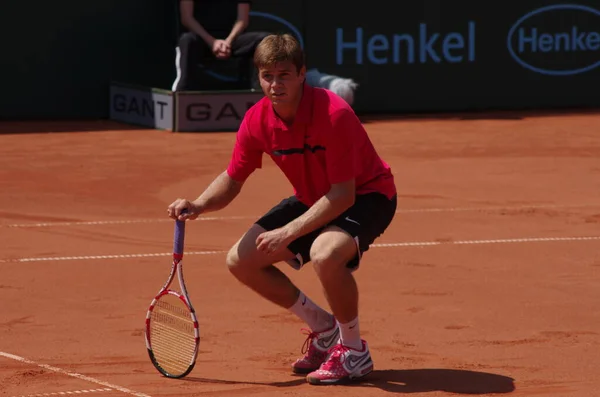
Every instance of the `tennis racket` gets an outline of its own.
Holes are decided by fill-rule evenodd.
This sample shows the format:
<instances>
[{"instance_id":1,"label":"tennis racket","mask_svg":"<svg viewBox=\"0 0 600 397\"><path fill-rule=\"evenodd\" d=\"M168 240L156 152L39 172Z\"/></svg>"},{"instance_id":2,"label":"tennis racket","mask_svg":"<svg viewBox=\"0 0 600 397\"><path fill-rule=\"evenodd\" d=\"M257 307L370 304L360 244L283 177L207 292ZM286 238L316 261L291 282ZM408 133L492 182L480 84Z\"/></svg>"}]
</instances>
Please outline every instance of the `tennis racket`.
<instances>
[{"instance_id":1,"label":"tennis racket","mask_svg":"<svg viewBox=\"0 0 600 397\"><path fill-rule=\"evenodd\" d=\"M189 374L194 367L198 353L200 339L198 322L195 311L190 300L185 284L182 269L182 262L184 247L185 221L175 220L175 226L173 256L173 262L168 279L151 303L146 316L146 325L145 340L150 359L154 366L160 373L169 378L182 378ZM169 288L177 273L181 294Z\"/></svg>"}]
</instances>

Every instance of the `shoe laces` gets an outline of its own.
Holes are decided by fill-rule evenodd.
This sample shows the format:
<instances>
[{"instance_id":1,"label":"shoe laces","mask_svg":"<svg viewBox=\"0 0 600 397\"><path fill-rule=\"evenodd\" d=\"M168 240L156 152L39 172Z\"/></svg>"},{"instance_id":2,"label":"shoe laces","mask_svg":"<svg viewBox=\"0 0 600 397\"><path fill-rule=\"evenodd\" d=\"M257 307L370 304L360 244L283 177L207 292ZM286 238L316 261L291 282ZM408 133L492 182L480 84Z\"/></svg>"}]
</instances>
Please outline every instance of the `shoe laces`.
<instances>
[{"instance_id":1,"label":"shoe laces","mask_svg":"<svg viewBox=\"0 0 600 397\"><path fill-rule=\"evenodd\" d=\"M310 346L311 346L314 339L318 338L318 333L306 328L302 328L301 331L303 334L307 335L307 337L304 342L301 351L302 354L306 354L309 350Z\"/></svg>"},{"instance_id":2,"label":"shoe laces","mask_svg":"<svg viewBox=\"0 0 600 397\"><path fill-rule=\"evenodd\" d=\"M337 364L343 364L346 356L345 353L351 350L347 347L339 343L330 348L327 353L328 359L323 363L321 368L325 370L330 370Z\"/></svg>"}]
</instances>

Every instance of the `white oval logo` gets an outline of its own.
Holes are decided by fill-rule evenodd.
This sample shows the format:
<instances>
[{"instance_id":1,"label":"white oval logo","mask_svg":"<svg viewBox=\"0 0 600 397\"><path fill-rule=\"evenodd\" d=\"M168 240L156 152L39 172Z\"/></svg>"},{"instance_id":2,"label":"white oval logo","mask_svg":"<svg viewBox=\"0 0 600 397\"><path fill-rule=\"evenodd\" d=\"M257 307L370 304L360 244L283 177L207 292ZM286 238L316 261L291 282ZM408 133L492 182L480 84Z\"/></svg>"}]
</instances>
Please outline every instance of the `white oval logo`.
<instances>
[{"instance_id":1,"label":"white oval logo","mask_svg":"<svg viewBox=\"0 0 600 397\"><path fill-rule=\"evenodd\" d=\"M519 19L510 29L507 39L507 46L510 54L516 62L528 69L541 74L557 76L573 75L590 71L600 66L600 11L587 6L570 4L543 7L530 12Z\"/></svg>"},{"instance_id":2,"label":"white oval logo","mask_svg":"<svg viewBox=\"0 0 600 397\"><path fill-rule=\"evenodd\" d=\"M300 44L301 48L304 48L304 43L303 38L300 32L293 24L286 20L276 15L268 13L256 11L251 11L249 16L256 17L260 17L268 19L283 25L294 35Z\"/></svg>"}]
</instances>

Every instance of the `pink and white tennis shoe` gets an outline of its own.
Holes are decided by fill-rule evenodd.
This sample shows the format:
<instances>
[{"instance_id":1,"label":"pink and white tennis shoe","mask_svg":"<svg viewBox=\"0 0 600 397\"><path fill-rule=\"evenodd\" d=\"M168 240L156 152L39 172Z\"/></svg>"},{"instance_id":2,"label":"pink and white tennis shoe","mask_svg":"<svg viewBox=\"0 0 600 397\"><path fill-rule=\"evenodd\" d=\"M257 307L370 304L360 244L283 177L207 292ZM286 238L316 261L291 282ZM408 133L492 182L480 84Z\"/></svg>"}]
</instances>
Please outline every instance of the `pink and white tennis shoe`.
<instances>
[{"instance_id":1,"label":"pink and white tennis shoe","mask_svg":"<svg viewBox=\"0 0 600 397\"><path fill-rule=\"evenodd\" d=\"M329 350L339 342L339 328L336 323L332 328L321 332L314 332L307 329L303 329L307 335L307 336L301 352L306 355L298 360L292 365L293 372L299 374L307 374L318 369L326 360Z\"/></svg>"},{"instance_id":2,"label":"pink and white tennis shoe","mask_svg":"<svg viewBox=\"0 0 600 397\"><path fill-rule=\"evenodd\" d=\"M310 384L319 385L327 385L344 383L357 380L367 375L373 371L374 367L373 361L366 341L362 340L362 350L357 350L338 343L329 350L326 361L316 370L307 375L307 380Z\"/></svg>"}]
</instances>

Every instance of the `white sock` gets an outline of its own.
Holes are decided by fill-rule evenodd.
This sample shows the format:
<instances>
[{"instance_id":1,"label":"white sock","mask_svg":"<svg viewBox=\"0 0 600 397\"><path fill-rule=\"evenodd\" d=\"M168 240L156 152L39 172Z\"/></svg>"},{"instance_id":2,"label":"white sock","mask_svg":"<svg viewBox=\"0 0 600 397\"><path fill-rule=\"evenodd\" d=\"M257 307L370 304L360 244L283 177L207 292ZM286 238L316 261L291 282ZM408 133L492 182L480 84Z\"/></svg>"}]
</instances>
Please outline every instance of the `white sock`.
<instances>
[{"instance_id":1,"label":"white sock","mask_svg":"<svg viewBox=\"0 0 600 397\"><path fill-rule=\"evenodd\" d=\"M338 323L340 330L340 338L341 342L344 346L352 348L361 351L363 347L362 342L360 335L359 324L358 317L353 320L349 322L344 324Z\"/></svg>"},{"instance_id":2,"label":"white sock","mask_svg":"<svg viewBox=\"0 0 600 397\"><path fill-rule=\"evenodd\" d=\"M301 292L300 291L298 299L294 305L288 309L295 314L306 323L310 327L312 331L319 332L324 331L330 328L334 325L335 320L332 314L329 313L320 307L312 301Z\"/></svg>"}]
</instances>

